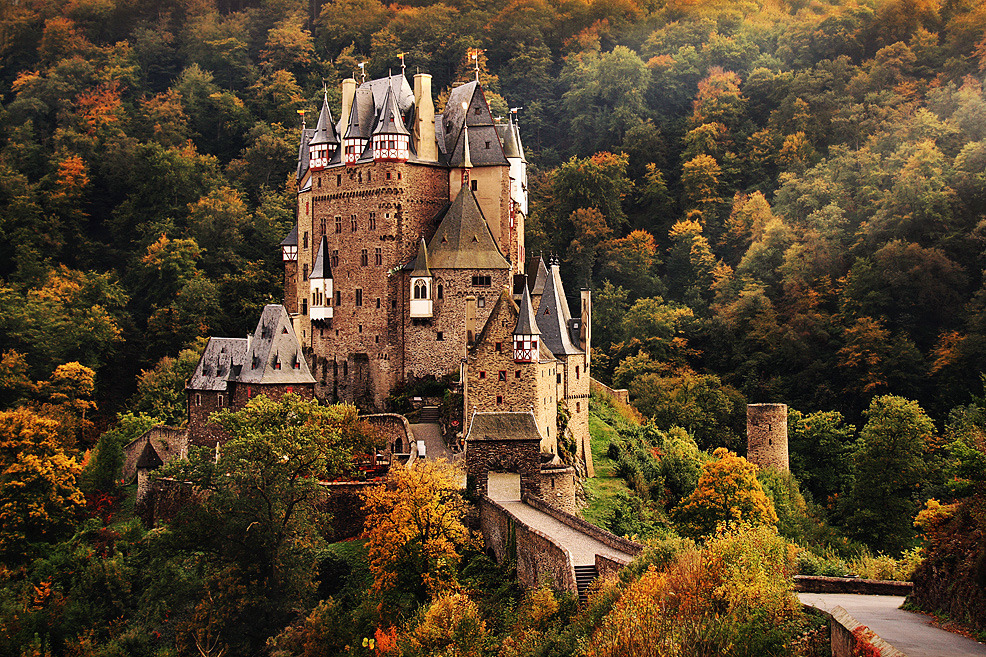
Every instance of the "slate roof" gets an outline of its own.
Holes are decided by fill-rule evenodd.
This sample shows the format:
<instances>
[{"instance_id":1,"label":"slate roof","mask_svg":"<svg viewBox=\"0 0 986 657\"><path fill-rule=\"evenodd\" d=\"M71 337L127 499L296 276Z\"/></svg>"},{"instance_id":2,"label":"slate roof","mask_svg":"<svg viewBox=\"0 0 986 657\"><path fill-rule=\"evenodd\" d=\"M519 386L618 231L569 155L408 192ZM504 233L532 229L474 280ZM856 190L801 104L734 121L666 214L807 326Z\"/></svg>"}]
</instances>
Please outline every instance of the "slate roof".
<instances>
[{"instance_id":1,"label":"slate roof","mask_svg":"<svg viewBox=\"0 0 986 657\"><path fill-rule=\"evenodd\" d=\"M298 227L296 223L293 228L280 244L280 246L298 246Z\"/></svg>"},{"instance_id":2,"label":"slate roof","mask_svg":"<svg viewBox=\"0 0 986 657\"><path fill-rule=\"evenodd\" d=\"M209 391L225 391L229 381L235 381L243 362L248 340L244 338L221 338L211 337L188 384L189 389Z\"/></svg>"},{"instance_id":3,"label":"slate roof","mask_svg":"<svg viewBox=\"0 0 986 657\"><path fill-rule=\"evenodd\" d=\"M431 275L428 258L427 246L423 236L420 241L418 254L415 260L414 268L409 276L413 277L431 277Z\"/></svg>"},{"instance_id":4,"label":"slate roof","mask_svg":"<svg viewBox=\"0 0 986 657\"><path fill-rule=\"evenodd\" d=\"M518 319L514 334L521 335L535 335L540 334L527 285L524 284L519 309Z\"/></svg>"},{"instance_id":5,"label":"slate roof","mask_svg":"<svg viewBox=\"0 0 986 657\"><path fill-rule=\"evenodd\" d=\"M393 75L364 82L356 89L369 89L372 93L375 107L383 107L387 91L393 91L398 110L403 114L414 105L414 96L413 91L405 76L401 72Z\"/></svg>"},{"instance_id":6,"label":"slate roof","mask_svg":"<svg viewBox=\"0 0 986 657\"><path fill-rule=\"evenodd\" d=\"M537 271L531 291L532 295L543 295L546 282L548 278L548 272L543 257L539 256L537 267Z\"/></svg>"},{"instance_id":7,"label":"slate roof","mask_svg":"<svg viewBox=\"0 0 986 657\"><path fill-rule=\"evenodd\" d=\"M352 139L358 138L365 139L370 138L375 116L374 95L372 89L361 87L356 89L350 114L343 138Z\"/></svg>"},{"instance_id":8,"label":"slate roof","mask_svg":"<svg viewBox=\"0 0 986 657\"><path fill-rule=\"evenodd\" d=\"M237 381L241 383L254 384L310 384L315 382L301 353L301 345L293 329L289 316L283 306L271 304L265 307L244 359ZM280 362L280 368L275 367Z\"/></svg>"},{"instance_id":9,"label":"slate roof","mask_svg":"<svg viewBox=\"0 0 986 657\"><path fill-rule=\"evenodd\" d=\"M321 144L337 145L340 143L333 123L330 109L328 108L327 95L323 97L323 103L315 130L308 145Z\"/></svg>"},{"instance_id":10,"label":"slate roof","mask_svg":"<svg viewBox=\"0 0 986 657\"><path fill-rule=\"evenodd\" d=\"M477 166L506 165L507 162L497 129L479 83L473 81L455 88L451 92L442 115L436 118L436 135L441 153L449 166L462 166L464 157L465 143L463 126L468 125L469 152L471 164ZM464 113L462 106L463 101L468 105Z\"/></svg>"},{"instance_id":11,"label":"slate roof","mask_svg":"<svg viewBox=\"0 0 986 657\"><path fill-rule=\"evenodd\" d=\"M374 135L383 134L397 134L411 136L405 125L402 114L398 108L396 96L392 89L388 88L373 132Z\"/></svg>"},{"instance_id":12,"label":"slate roof","mask_svg":"<svg viewBox=\"0 0 986 657\"><path fill-rule=\"evenodd\" d=\"M310 152L309 147L311 138L314 133L314 129L303 129L299 147L297 177L299 181L309 168L310 160Z\"/></svg>"},{"instance_id":13,"label":"slate roof","mask_svg":"<svg viewBox=\"0 0 986 657\"><path fill-rule=\"evenodd\" d=\"M560 277L559 265L554 261L550 268L536 317L537 323L541 330L542 341L555 356L580 354L584 352L572 343L569 331L569 322L571 316Z\"/></svg>"},{"instance_id":14,"label":"slate roof","mask_svg":"<svg viewBox=\"0 0 986 657\"><path fill-rule=\"evenodd\" d=\"M327 239L325 235L322 235L318 246L316 250L316 256L308 279L331 279L332 275L329 258L327 244Z\"/></svg>"},{"instance_id":15,"label":"slate roof","mask_svg":"<svg viewBox=\"0 0 986 657\"><path fill-rule=\"evenodd\" d=\"M535 440L540 441L542 437L533 414L529 412L474 412L466 440Z\"/></svg>"},{"instance_id":16,"label":"slate roof","mask_svg":"<svg viewBox=\"0 0 986 657\"><path fill-rule=\"evenodd\" d=\"M516 125L511 120L511 122L497 126L499 135L502 141L504 154L506 158L518 158L526 162L522 148L519 139L519 131Z\"/></svg>"},{"instance_id":17,"label":"slate roof","mask_svg":"<svg viewBox=\"0 0 986 657\"><path fill-rule=\"evenodd\" d=\"M486 322L477 337L471 349L475 349L489 339L489 332L501 323L501 314L506 313L512 318L519 318L520 311L510 292L509 288L504 288L495 305L488 316ZM538 362L543 363L553 362L557 360L551 352L545 345L543 339L538 341L539 347L539 353Z\"/></svg>"},{"instance_id":18,"label":"slate roof","mask_svg":"<svg viewBox=\"0 0 986 657\"><path fill-rule=\"evenodd\" d=\"M440 212L436 217L439 221L438 228L428 244L429 264L431 269L510 269L510 264L500 251L473 193L467 186L463 186L455 200Z\"/></svg>"},{"instance_id":19,"label":"slate roof","mask_svg":"<svg viewBox=\"0 0 986 657\"><path fill-rule=\"evenodd\" d=\"M255 332L250 338L210 338L201 358L187 386L189 390L212 391L226 391L230 382L254 384L311 384L315 382L301 353L301 347L286 311L282 305L266 305ZM277 362L282 363L280 368L274 367Z\"/></svg>"}]
</instances>

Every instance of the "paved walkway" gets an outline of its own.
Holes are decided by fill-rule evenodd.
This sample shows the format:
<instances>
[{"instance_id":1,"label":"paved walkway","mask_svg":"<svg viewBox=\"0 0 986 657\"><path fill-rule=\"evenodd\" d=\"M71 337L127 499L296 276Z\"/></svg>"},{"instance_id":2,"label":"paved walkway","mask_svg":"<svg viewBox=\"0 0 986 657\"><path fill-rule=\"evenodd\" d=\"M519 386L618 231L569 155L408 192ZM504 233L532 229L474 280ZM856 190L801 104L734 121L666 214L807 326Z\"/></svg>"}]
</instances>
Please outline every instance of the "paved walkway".
<instances>
[{"instance_id":1,"label":"paved walkway","mask_svg":"<svg viewBox=\"0 0 986 657\"><path fill-rule=\"evenodd\" d=\"M615 549L566 525L552 517L522 502L516 501L499 501L498 503L517 519L549 536L570 552L573 566L595 565L595 555L600 554L627 563L632 560L633 556Z\"/></svg>"},{"instance_id":2,"label":"paved walkway","mask_svg":"<svg viewBox=\"0 0 986 657\"><path fill-rule=\"evenodd\" d=\"M930 617L923 614L901 610L900 606L904 601L904 597L894 596L800 593L798 598L804 603L828 611L837 606L841 606L860 623L867 626L888 643L910 657L953 657L986 656L986 646L971 639L932 626Z\"/></svg>"},{"instance_id":3,"label":"paved walkway","mask_svg":"<svg viewBox=\"0 0 986 657\"><path fill-rule=\"evenodd\" d=\"M451 452L448 451L441 436L440 425L436 423L419 423L410 425L411 430L415 440L424 441L426 449L426 459L436 459L445 458L451 462L454 456Z\"/></svg>"}]
</instances>

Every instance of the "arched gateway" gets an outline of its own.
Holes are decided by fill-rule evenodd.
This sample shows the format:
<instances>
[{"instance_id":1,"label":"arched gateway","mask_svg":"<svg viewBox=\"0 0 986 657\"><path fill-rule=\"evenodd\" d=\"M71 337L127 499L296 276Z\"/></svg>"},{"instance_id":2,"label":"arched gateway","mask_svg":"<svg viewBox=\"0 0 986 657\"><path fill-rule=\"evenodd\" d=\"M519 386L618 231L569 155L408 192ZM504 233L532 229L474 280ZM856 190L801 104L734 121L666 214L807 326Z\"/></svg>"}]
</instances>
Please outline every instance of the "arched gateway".
<instances>
[{"instance_id":1,"label":"arched gateway","mask_svg":"<svg viewBox=\"0 0 986 657\"><path fill-rule=\"evenodd\" d=\"M519 497L528 496L541 497L540 445L542 437L539 432L533 414L513 412L499 413L485 413L475 412L472 417L466 443L467 488L472 494L497 496L510 495L511 479L506 473L519 475Z\"/></svg>"}]
</instances>

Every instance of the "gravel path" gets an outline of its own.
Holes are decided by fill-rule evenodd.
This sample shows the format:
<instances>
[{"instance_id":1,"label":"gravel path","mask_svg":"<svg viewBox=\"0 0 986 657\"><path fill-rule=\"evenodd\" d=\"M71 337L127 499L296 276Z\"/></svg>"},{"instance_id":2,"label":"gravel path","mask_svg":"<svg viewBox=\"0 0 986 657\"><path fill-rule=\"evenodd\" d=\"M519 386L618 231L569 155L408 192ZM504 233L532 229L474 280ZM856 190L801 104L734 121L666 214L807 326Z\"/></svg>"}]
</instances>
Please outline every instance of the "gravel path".
<instances>
[{"instance_id":1,"label":"gravel path","mask_svg":"<svg viewBox=\"0 0 986 657\"><path fill-rule=\"evenodd\" d=\"M798 598L804 603L828 611L837 606L841 606L860 623L867 626L888 643L910 657L955 657L986 656L986 646L971 639L932 626L930 617L923 614L901 610L900 606L904 601L904 597L894 596L800 593Z\"/></svg>"}]
</instances>

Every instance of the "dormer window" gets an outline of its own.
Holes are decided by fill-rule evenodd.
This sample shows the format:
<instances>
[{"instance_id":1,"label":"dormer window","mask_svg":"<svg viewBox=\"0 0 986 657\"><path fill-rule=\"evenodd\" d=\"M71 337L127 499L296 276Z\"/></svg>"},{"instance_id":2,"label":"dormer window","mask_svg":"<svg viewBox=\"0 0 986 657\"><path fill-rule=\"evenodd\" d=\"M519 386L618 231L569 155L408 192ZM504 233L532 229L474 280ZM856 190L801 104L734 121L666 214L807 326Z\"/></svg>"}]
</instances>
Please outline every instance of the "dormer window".
<instances>
[{"instance_id":1,"label":"dormer window","mask_svg":"<svg viewBox=\"0 0 986 657\"><path fill-rule=\"evenodd\" d=\"M413 293L413 299L428 299L428 286L426 281L420 279L415 282Z\"/></svg>"}]
</instances>

